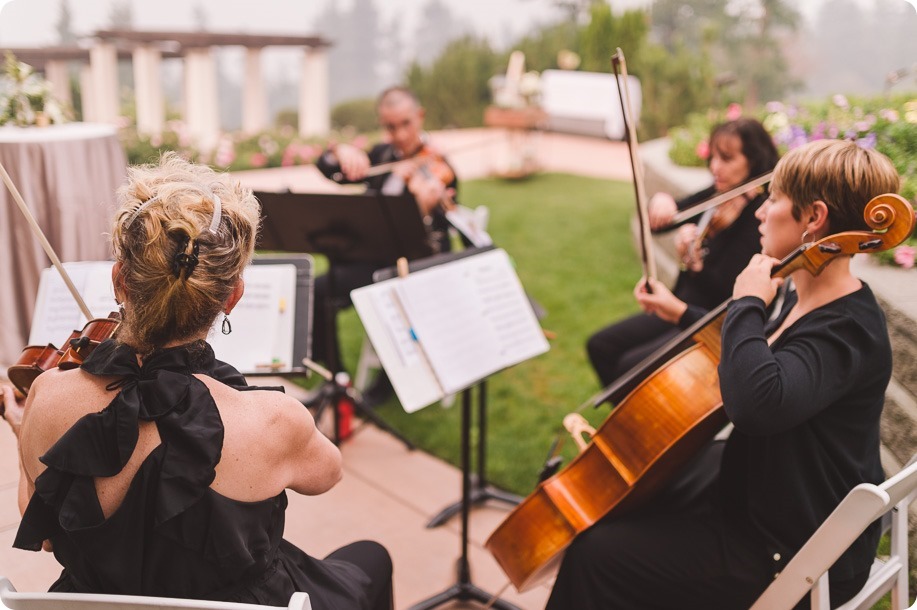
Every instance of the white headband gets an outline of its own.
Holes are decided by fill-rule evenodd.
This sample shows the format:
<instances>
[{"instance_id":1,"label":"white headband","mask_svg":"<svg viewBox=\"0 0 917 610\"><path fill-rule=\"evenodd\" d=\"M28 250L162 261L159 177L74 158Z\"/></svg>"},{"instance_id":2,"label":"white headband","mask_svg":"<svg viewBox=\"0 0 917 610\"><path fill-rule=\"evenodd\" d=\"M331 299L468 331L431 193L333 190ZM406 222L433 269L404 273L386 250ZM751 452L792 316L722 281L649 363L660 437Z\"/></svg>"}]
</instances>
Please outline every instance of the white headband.
<instances>
[{"instance_id":1,"label":"white headband","mask_svg":"<svg viewBox=\"0 0 917 610\"><path fill-rule=\"evenodd\" d=\"M217 195L211 194L214 206L214 213L209 228L210 233L216 234L220 225L222 214L221 200ZM134 210L125 224L125 229L127 229L141 212L152 203L159 199L159 194L145 201Z\"/></svg>"}]
</instances>

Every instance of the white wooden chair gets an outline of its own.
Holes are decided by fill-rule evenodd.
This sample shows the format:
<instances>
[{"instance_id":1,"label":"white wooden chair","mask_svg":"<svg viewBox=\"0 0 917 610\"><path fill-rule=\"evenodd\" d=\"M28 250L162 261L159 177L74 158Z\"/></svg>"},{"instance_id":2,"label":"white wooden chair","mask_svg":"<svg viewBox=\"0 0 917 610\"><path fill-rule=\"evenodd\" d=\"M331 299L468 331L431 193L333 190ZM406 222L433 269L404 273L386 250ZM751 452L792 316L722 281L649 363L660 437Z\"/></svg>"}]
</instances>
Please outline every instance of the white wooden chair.
<instances>
[{"instance_id":1,"label":"white wooden chair","mask_svg":"<svg viewBox=\"0 0 917 610\"><path fill-rule=\"evenodd\" d=\"M828 570L857 537L875 520L889 514L891 518L891 549L888 559L876 559L866 584L856 596L839 608L843 610L867 610L891 590L891 609L896 610L903 609L910 599L908 592L908 519L909 505L917 496L917 462L913 459L909 465L880 485L860 484L850 492L757 600L750 610L790 610L808 593L811 599L811 610L826 610L830 608ZM912 609L917 610L917 603Z\"/></svg>"},{"instance_id":2,"label":"white wooden chair","mask_svg":"<svg viewBox=\"0 0 917 610\"><path fill-rule=\"evenodd\" d=\"M21 610L146 610L153 608L164 610L275 610L281 607L239 603L143 596L96 594L33 592L18 592L7 578L0 576L0 609ZM288 605L288 610L312 610L308 593L298 592L293 594Z\"/></svg>"}]
</instances>

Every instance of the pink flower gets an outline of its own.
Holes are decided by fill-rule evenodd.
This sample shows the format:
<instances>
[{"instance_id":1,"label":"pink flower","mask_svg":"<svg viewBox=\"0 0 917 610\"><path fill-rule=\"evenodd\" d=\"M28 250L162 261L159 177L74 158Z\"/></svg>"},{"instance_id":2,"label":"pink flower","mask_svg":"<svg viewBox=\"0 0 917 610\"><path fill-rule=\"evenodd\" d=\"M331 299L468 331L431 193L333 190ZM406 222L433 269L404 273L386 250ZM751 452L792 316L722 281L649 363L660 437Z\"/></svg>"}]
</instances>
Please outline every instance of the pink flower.
<instances>
[{"instance_id":1,"label":"pink flower","mask_svg":"<svg viewBox=\"0 0 917 610\"><path fill-rule=\"evenodd\" d=\"M267 155L261 152L254 152L250 157L250 162L253 167L259 168L263 167L267 164L268 160Z\"/></svg>"},{"instance_id":2,"label":"pink flower","mask_svg":"<svg viewBox=\"0 0 917 610\"><path fill-rule=\"evenodd\" d=\"M707 140L700 140L696 146L695 151L696 155L701 159L705 160L708 159L710 151L709 150L709 144Z\"/></svg>"},{"instance_id":3,"label":"pink flower","mask_svg":"<svg viewBox=\"0 0 917 610\"><path fill-rule=\"evenodd\" d=\"M732 121L736 120L742 116L742 106L737 103L732 103L727 107L726 116L725 114L727 120Z\"/></svg>"},{"instance_id":4,"label":"pink flower","mask_svg":"<svg viewBox=\"0 0 917 610\"><path fill-rule=\"evenodd\" d=\"M917 255L917 248L907 245L903 245L896 248L894 254L894 261L903 268L910 269L914 267L915 263L915 255Z\"/></svg>"}]
</instances>

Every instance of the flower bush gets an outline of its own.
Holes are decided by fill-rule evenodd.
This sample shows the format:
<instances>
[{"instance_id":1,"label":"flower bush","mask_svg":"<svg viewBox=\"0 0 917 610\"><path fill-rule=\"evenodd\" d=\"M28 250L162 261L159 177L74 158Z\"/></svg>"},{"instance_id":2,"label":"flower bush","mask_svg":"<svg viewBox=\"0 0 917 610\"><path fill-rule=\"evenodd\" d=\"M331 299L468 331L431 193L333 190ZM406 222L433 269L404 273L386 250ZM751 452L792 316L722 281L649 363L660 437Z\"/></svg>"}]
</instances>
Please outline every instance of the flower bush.
<instances>
[{"instance_id":1,"label":"flower bush","mask_svg":"<svg viewBox=\"0 0 917 610\"><path fill-rule=\"evenodd\" d=\"M157 136L140 135L132 124L121 130L120 137L130 164L137 164L155 162L164 151L175 151L191 161L208 164L221 170L232 171L301 165L314 163L323 150L332 142L347 142L364 149L370 141L366 136L359 136L352 130L342 130L328 139L302 139L294 128L287 126L253 135L246 135L239 133L223 133L213 151L204 151L196 147L186 125L180 120L169 120L161 134Z\"/></svg>"},{"instance_id":2,"label":"flower bush","mask_svg":"<svg viewBox=\"0 0 917 610\"><path fill-rule=\"evenodd\" d=\"M66 122L70 111L62 104L52 97L50 84L43 78L36 74L31 66L18 60L11 52L6 51L4 66L0 79L0 125L11 124L19 126L41 126Z\"/></svg>"},{"instance_id":3,"label":"flower bush","mask_svg":"<svg viewBox=\"0 0 917 610\"><path fill-rule=\"evenodd\" d=\"M850 98L839 94L824 102L799 105L790 105L775 101L768 103L762 111L755 114L772 136L781 153L811 141L828 138L833 139L840 138L853 141L866 148L875 148L889 157L902 177L901 195L913 202L917 201L917 98L913 94L872 98ZM687 166L704 166L709 153L707 140L712 124L724 120L724 116L711 115L692 115L684 126L670 130L671 143L670 158L677 164ZM912 237L902 246L878 255L880 261L913 269L917 238ZM733 103L726 112L725 120L734 119L741 115L741 108Z\"/></svg>"}]
</instances>

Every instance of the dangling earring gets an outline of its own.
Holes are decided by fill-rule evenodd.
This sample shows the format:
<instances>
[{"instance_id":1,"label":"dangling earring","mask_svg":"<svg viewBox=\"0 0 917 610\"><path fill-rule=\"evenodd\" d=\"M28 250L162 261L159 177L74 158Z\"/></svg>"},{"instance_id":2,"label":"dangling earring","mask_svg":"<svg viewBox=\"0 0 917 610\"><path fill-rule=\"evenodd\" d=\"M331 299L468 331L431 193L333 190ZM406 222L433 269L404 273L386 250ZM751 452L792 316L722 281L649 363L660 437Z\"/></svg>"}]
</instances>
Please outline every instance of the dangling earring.
<instances>
[{"instance_id":1,"label":"dangling earring","mask_svg":"<svg viewBox=\"0 0 917 610\"><path fill-rule=\"evenodd\" d=\"M228 316L228 314L224 313L224 318L222 323L221 330L222 334L228 335L232 332L232 328Z\"/></svg>"},{"instance_id":2,"label":"dangling earring","mask_svg":"<svg viewBox=\"0 0 917 610\"><path fill-rule=\"evenodd\" d=\"M804 244L809 243L806 241L809 234L808 230L804 230L804 231L801 238L801 243Z\"/></svg>"}]
</instances>

